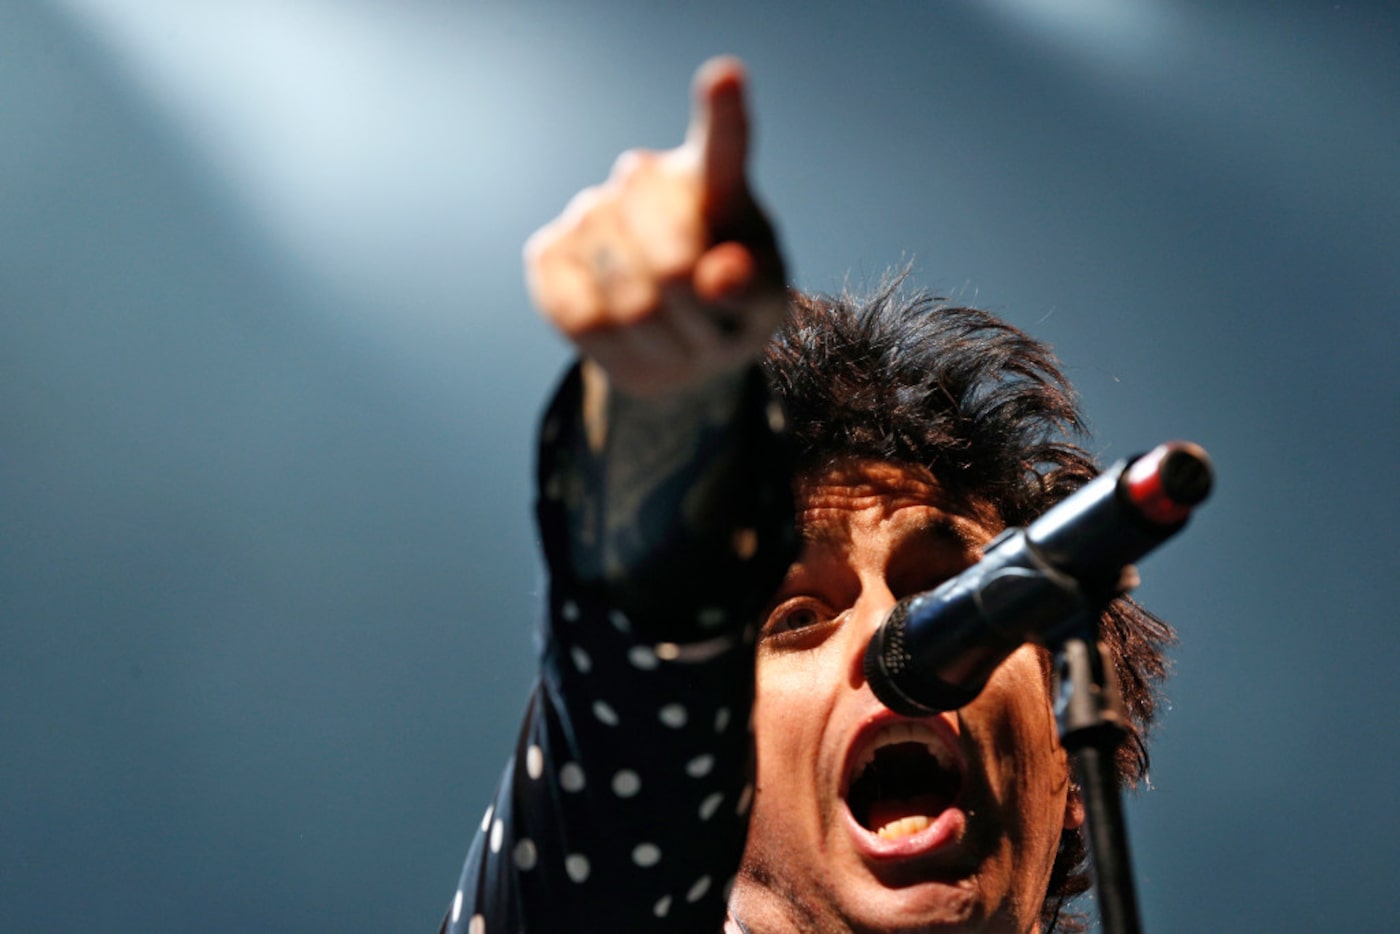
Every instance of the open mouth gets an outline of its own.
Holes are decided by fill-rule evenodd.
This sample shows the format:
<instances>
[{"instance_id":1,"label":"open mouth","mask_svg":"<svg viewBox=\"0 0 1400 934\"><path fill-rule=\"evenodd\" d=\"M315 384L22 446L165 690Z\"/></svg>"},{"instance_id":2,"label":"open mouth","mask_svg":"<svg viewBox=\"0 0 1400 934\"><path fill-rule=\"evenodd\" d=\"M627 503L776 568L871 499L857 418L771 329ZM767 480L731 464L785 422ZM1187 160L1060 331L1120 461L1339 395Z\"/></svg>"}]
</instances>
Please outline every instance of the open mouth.
<instances>
[{"instance_id":1,"label":"open mouth","mask_svg":"<svg viewBox=\"0 0 1400 934\"><path fill-rule=\"evenodd\" d=\"M944 739L926 725L910 722L893 722L884 725L862 743L862 751L854 759L848 777L845 799L852 816L860 826L884 840L893 841L914 835L930 827L938 816L956 804L963 784L963 777L955 755Z\"/></svg>"}]
</instances>

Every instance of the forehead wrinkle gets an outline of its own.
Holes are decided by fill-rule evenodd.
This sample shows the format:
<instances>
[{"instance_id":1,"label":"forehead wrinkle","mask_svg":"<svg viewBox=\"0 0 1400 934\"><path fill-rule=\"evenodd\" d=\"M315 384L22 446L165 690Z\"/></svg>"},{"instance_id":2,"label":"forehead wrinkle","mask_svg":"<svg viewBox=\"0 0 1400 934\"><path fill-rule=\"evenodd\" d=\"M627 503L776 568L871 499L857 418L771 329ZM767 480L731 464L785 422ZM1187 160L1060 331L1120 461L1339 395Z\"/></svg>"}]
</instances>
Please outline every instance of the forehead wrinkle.
<instances>
[{"instance_id":1,"label":"forehead wrinkle","mask_svg":"<svg viewBox=\"0 0 1400 934\"><path fill-rule=\"evenodd\" d=\"M1002 525L995 509L972 504L966 515L949 500L940 486L921 469L903 468L881 462L856 462L801 477L798 486L799 508L797 518L798 532L803 545L835 546L849 541L851 525L857 515L874 510L877 523L883 524L903 509L918 508L923 512L913 530L915 536L962 553L977 554L982 546Z\"/></svg>"},{"instance_id":2,"label":"forehead wrinkle","mask_svg":"<svg viewBox=\"0 0 1400 934\"><path fill-rule=\"evenodd\" d=\"M888 484L865 481L849 482L834 482L817 478L803 483L797 520L799 534L804 544L832 545L849 540L849 528L856 517L874 511L876 521L882 523L903 508L929 506L927 497L917 495L911 490L896 490Z\"/></svg>"}]
</instances>

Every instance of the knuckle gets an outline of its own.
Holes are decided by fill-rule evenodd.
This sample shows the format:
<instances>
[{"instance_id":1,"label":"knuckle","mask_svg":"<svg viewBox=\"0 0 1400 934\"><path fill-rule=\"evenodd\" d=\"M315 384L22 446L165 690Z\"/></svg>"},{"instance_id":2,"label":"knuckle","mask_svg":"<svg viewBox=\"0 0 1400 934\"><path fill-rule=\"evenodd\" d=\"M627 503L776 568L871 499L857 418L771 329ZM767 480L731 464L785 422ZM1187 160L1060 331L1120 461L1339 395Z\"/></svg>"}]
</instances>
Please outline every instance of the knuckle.
<instances>
[{"instance_id":1,"label":"knuckle","mask_svg":"<svg viewBox=\"0 0 1400 934\"><path fill-rule=\"evenodd\" d=\"M554 227L567 228L581 224L585 219L603 209L613 198L613 192L605 185L596 185L583 188L571 198L558 218L548 226Z\"/></svg>"},{"instance_id":2,"label":"knuckle","mask_svg":"<svg viewBox=\"0 0 1400 934\"><path fill-rule=\"evenodd\" d=\"M659 160L659 154L651 150L643 149L630 149L621 153L614 162L609 175L609 182L624 183L649 170L656 166Z\"/></svg>"},{"instance_id":3,"label":"knuckle","mask_svg":"<svg viewBox=\"0 0 1400 934\"><path fill-rule=\"evenodd\" d=\"M522 251L523 264L528 282L546 285L558 277L560 268L571 256L571 245L575 239L572 231L551 226L539 230L526 241Z\"/></svg>"},{"instance_id":4,"label":"knuckle","mask_svg":"<svg viewBox=\"0 0 1400 934\"><path fill-rule=\"evenodd\" d=\"M563 261L580 249L583 244L602 236L613 226L612 219L615 214L614 200L603 188L595 187L578 192L560 215L536 231L527 239L522 251L527 268Z\"/></svg>"},{"instance_id":5,"label":"knuckle","mask_svg":"<svg viewBox=\"0 0 1400 934\"><path fill-rule=\"evenodd\" d=\"M555 226L551 224L540 228L529 236L522 249L522 256L526 270L532 270L537 268L548 261L559 240L559 234Z\"/></svg>"}]
</instances>

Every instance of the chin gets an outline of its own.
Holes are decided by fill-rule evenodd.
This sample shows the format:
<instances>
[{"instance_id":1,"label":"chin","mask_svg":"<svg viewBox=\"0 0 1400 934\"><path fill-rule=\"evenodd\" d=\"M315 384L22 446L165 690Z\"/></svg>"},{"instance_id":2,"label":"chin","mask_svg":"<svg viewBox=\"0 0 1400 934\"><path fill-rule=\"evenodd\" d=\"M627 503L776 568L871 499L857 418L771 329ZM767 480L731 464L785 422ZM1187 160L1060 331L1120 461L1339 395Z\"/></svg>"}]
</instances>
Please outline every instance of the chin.
<instances>
[{"instance_id":1,"label":"chin","mask_svg":"<svg viewBox=\"0 0 1400 934\"><path fill-rule=\"evenodd\" d=\"M882 866L879 875L852 853L853 864L837 857L819 874L811 874L821 881L799 889L789 885L793 866L787 865L778 876L746 864L732 899L735 914L756 934L950 934L954 932L1027 932L1036 930L1038 911L1023 919L1003 901L984 891L977 874L953 875L911 862Z\"/></svg>"},{"instance_id":2,"label":"chin","mask_svg":"<svg viewBox=\"0 0 1400 934\"><path fill-rule=\"evenodd\" d=\"M1022 934L1039 930L1039 902L1026 910L1011 893L986 890L986 880L980 873L954 874L911 863L896 867L884 867L880 874L856 872L855 878L832 879L830 914L837 922L815 930L873 934L877 932L899 932L903 934L918 932L1014 932Z\"/></svg>"},{"instance_id":3,"label":"chin","mask_svg":"<svg viewBox=\"0 0 1400 934\"><path fill-rule=\"evenodd\" d=\"M869 932L949 932L978 931L986 929L976 893L961 885L942 883L924 883L907 889L881 891L846 910L848 924L840 929L865 934Z\"/></svg>"}]
</instances>

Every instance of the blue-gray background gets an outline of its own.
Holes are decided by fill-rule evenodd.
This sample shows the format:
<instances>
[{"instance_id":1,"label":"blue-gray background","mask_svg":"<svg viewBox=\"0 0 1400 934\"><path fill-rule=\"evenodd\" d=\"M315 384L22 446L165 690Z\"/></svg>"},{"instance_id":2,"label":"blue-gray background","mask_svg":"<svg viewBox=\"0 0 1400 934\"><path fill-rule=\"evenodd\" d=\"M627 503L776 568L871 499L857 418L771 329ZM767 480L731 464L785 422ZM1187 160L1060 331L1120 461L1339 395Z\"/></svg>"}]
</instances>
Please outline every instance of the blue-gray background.
<instances>
[{"instance_id":1,"label":"blue-gray background","mask_svg":"<svg viewBox=\"0 0 1400 934\"><path fill-rule=\"evenodd\" d=\"M627 146L671 146L682 133L693 66L721 50L751 63L759 186L781 221L797 283L828 290L913 259L918 282L994 309L1054 343L1079 386L1105 459L1178 436L1206 444L1219 466L1219 493L1183 536L1145 563L1142 598L1182 630L1150 791L1129 809L1145 923L1152 930L1380 930L1400 915L1394 609L1400 260L1400 12L1393 4L1171 0L987 0L981 3L542 3L333 0L0 0L0 929L7 931L428 931L437 923L527 693L540 577L529 516L532 421L568 354L528 307L519 277L519 244Z\"/></svg>"}]
</instances>

